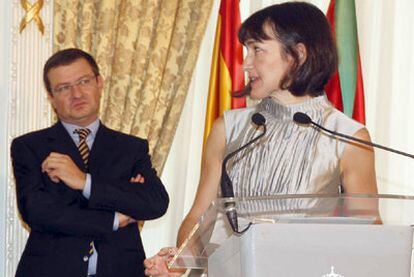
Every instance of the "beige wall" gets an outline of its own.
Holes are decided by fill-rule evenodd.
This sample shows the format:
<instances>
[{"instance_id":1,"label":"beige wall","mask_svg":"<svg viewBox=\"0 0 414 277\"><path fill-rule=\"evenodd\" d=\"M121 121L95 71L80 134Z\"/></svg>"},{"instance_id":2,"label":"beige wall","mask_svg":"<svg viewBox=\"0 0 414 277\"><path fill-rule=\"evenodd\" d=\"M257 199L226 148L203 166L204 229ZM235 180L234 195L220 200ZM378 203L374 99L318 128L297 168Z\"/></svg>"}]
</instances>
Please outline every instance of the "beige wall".
<instances>
[{"instance_id":1,"label":"beige wall","mask_svg":"<svg viewBox=\"0 0 414 277\"><path fill-rule=\"evenodd\" d=\"M52 54L51 41L53 0L46 0L41 14L46 28L45 36L41 36L36 26L32 22L23 33L19 34L18 27L24 14L19 1L0 0L0 60L2 64L0 68L0 204L0 276L14 276L14 270L28 234L21 226L16 214L14 188L10 168L8 147L12 138L20 134L50 125L50 111L41 82L41 71L44 61ZM365 88L367 125L375 142L387 145L414 153L414 111L414 55L412 51L414 47L414 0L356 0L359 33ZM174 244L178 226L191 205L198 181L205 108L213 38L219 1L216 0L203 44L191 87L173 145L162 178L171 196L171 206L166 216L159 220L147 223L143 231L144 244L148 255L152 255L160 247ZM377 173L381 193L414 194L414 164L412 160L380 151L376 151ZM243 18L258 8L278 1L241 0L241 13ZM312 1L325 11L330 0Z\"/></svg>"}]
</instances>

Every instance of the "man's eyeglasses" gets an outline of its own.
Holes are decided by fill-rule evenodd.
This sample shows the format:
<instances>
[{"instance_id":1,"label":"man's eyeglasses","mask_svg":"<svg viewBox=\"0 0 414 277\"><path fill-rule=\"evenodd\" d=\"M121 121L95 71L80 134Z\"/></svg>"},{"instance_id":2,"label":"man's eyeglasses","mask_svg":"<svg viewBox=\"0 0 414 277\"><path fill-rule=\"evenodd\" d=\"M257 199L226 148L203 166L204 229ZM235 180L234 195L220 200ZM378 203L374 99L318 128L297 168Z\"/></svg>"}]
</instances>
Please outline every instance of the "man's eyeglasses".
<instances>
[{"instance_id":1,"label":"man's eyeglasses","mask_svg":"<svg viewBox=\"0 0 414 277\"><path fill-rule=\"evenodd\" d=\"M90 88L95 86L96 80L96 76L86 76L71 84L64 84L52 89L52 92L58 94L66 94L70 92L74 86L77 86L82 89L83 88Z\"/></svg>"}]
</instances>

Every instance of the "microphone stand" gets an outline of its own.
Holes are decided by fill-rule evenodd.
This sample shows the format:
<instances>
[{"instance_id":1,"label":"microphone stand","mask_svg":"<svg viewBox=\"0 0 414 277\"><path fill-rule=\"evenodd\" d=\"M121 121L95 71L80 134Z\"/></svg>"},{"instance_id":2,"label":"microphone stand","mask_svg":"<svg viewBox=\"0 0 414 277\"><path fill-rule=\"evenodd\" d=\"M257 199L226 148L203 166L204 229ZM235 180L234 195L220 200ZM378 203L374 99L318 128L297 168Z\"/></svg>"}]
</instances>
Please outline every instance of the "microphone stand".
<instances>
[{"instance_id":1,"label":"microphone stand","mask_svg":"<svg viewBox=\"0 0 414 277\"><path fill-rule=\"evenodd\" d=\"M222 165L221 185L222 197L229 198L224 202L227 217L230 225L234 233L238 234L242 234L247 231L250 227L252 223L250 223L246 228L241 231L238 230L238 223L236 207L235 206L233 184L229 177L226 169L227 163L233 156L249 146L258 140L265 135L267 131L264 118L260 113L256 113L252 116L252 120L258 127L263 126L263 133L253 139L241 147L230 153L224 158Z\"/></svg>"},{"instance_id":2,"label":"microphone stand","mask_svg":"<svg viewBox=\"0 0 414 277\"><path fill-rule=\"evenodd\" d=\"M305 113L297 112L294 116L294 121L299 124L306 125L307 125L311 124L324 131L334 135L340 137L360 143L365 145L370 146L381 149L401 155L414 159L414 155L401 151L384 146L373 142L367 141L351 136L327 129L324 127L311 120L311 118L307 115Z\"/></svg>"}]
</instances>

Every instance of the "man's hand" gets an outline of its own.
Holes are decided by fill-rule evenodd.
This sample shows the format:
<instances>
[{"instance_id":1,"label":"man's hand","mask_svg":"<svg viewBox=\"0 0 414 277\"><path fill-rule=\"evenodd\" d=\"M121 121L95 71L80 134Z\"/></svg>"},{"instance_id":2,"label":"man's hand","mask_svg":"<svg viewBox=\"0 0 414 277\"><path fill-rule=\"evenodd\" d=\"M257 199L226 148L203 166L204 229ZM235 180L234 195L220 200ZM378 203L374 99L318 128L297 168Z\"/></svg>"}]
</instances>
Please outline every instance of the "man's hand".
<instances>
[{"instance_id":1,"label":"man's hand","mask_svg":"<svg viewBox=\"0 0 414 277\"><path fill-rule=\"evenodd\" d=\"M132 223L135 223L136 221L136 220L128 216L118 212L117 214L118 216L119 224L119 228L122 228L127 226Z\"/></svg>"},{"instance_id":2,"label":"man's hand","mask_svg":"<svg viewBox=\"0 0 414 277\"><path fill-rule=\"evenodd\" d=\"M64 182L67 186L73 189L79 190L83 190L86 182L86 174L80 170L69 156L55 152L51 152L47 158L43 162L41 168L42 172L46 172L52 181L56 183L60 181Z\"/></svg>"},{"instance_id":3,"label":"man's hand","mask_svg":"<svg viewBox=\"0 0 414 277\"><path fill-rule=\"evenodd\" d=\"M144 177L140 174L138 173L135 177L131 177L130 182L135 183L144 183L145 181Z\"/></svg>"}]
</instances>

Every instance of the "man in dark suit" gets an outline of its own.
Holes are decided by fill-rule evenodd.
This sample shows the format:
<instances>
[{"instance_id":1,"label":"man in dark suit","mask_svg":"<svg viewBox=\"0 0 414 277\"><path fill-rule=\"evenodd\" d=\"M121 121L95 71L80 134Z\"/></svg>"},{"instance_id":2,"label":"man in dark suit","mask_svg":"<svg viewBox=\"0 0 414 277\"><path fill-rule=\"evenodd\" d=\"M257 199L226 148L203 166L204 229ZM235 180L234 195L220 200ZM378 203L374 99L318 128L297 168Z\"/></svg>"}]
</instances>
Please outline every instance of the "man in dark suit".
<instances>
[{"instance_id":1,"label":"man in dark suit","mask_svg":"<svg viewBox=\"0 0 414 277\"><path fill-rule=\"evenodd\" d=\"M44 69L44 80L50 102L59 118L59 122L49 128L21 136L13 141L11 149L16 186L18 207L22 218L30 228L30 234L26 246L19 263L16 276L54 277L58 276L83 277L91 276L106 277L115 277L144 276L143 262L145 255L136 221L158 218L166 212L169 201L168 195L151 164L147 141L109 129L100 122L98 117L99 105L104 81L92 56L78 49L68 49L55 53L46 63Z\"/></svg>"}]
</instances>

